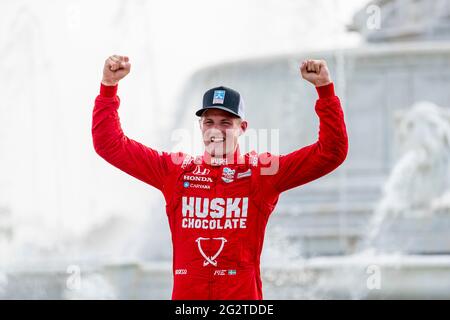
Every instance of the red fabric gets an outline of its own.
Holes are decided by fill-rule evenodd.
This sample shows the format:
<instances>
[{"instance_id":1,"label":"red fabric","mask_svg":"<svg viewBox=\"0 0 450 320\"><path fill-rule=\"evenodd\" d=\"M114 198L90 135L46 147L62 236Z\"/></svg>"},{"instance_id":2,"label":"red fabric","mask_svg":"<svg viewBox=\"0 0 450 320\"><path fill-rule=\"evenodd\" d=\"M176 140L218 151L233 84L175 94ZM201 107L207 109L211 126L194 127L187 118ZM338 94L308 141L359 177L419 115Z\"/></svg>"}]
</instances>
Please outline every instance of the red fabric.
<instances>
[{"instance_id":1,"label":"red fabric","mask_svg":"<svg viewBox=\"0 0 450 320\"><path fill-rule=\"evenodd\" d=\"M324 98L331 97L335 95L334 89L334 85L335 84L331 83L330 84L323 86L316 87L317 93L318 91L319 98Z\"/></svg>"},{"instance_id":2,"label":"red fabric","mask_svg":"<svg viewBox=\"0 0 450 320\"><path fill-rule=\"evenodd\" d=\"M118 86L119 85L109 86L108 86L101 84L100 93L101 96L108 97L113 97L117 94Z\"/></svg>"},{"instance_id":3,"label":"red fabric","mask_svg":"<svg viewBox=\"0 0 450 320\"><path fill-rule=\"evenodd\" d=\"M335 96L333 84L317 88L320 98L316 101L315 110L320 119L319 134L317 142L285 155L258 154L254 152L242 155L237 151L235 155L239 162L232 164L211 165L209 158L204 155L193 158L183 153L159 152L127 137L122 131L118 114L120 99L115 94L117 87L101 87L101 94L96 98L93 114L92 131L94 148L101 157L121 170L162 191L166 201L166 211L172 235L174 285L171 299L263 299L260 271L260 258L267 221L277 202L280 193L319 178L334 170L345 160L348 148L348 141L344 119L339 99Z\"/></svg>"}]
</instances>

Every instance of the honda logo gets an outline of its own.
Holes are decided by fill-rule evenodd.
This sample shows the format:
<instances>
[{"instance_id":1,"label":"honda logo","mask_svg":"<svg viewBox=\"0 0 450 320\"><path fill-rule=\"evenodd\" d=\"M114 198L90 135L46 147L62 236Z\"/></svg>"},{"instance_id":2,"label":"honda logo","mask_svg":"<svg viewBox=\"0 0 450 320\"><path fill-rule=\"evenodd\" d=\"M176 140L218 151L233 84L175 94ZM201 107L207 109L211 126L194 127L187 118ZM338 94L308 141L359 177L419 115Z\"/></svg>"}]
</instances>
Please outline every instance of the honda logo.
<instances>
[{"instance_id":1,"label":"honda logo","mask_svg":"<svg viewBox=\"0 0 450 320\"><path fill-rule=\"evenodd\" d=\"M201 169L202 168L198 165L197 165L195 170L193 172L194 175L208 175L210 173L210 169L205 168Z\"/></svg>"}]
</instances>

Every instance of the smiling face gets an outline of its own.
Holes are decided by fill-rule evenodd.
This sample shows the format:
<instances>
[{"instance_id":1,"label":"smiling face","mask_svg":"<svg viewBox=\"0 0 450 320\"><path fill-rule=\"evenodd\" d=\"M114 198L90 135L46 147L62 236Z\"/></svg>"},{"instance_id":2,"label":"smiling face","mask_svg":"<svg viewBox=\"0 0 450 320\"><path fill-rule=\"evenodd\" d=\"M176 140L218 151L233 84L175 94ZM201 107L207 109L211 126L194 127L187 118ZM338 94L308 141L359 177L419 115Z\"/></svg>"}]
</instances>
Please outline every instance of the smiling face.
<instances>
[{"instance_id":1,"label":"smiling face","mask_svg":"<svg viewBox=\"0 0 450 320\"><path fill-rule=\"evenodd\" d=\"M243 133L244 133L247 127L247 122L228 112L218 109L209 109L202 113L200 120L200 128L201 130L206 152L215 157L222 157L234 153L238 144L238 137Z\"/></svg>"}]
</instances>

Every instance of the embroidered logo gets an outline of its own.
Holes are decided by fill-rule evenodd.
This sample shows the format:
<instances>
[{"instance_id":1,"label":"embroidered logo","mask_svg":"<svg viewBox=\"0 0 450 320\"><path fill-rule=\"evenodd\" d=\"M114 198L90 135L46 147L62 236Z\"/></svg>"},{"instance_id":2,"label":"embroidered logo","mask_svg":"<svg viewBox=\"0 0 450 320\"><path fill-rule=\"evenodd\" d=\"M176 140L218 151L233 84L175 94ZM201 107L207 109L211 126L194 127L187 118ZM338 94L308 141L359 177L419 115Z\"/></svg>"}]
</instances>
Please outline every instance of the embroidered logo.
<instances>
[{"instance_id":1,"label":"embroidered logo","mask_svg":"<svg viewBox=\"0 0 450 320\"><path fill-rule=\"evenodd\" d=\"M248 171L238 173L237 175L237 179L238 179L251 176L252 172L251 173L251 169L246 170Z\"/></svg>"},{"instance_id":2,"label":"embroidered logo","mask_svg":"<svg viewBox=\"0 0 450 320\"><path fill-rule=\"evenodd\" d=\"M224 167L223 170L222 176L222 180L227 183L230 183L234 181L235 170L233 170L227 167Z\"/></svg>"},{"instance_id":3,"label":"embroidered logo","mask_svg":"<svg viewBox=\"0 0 450 320\"><path fill-rule=\"evenodd\" d=\"M223 104L224 102L225 94L225 90L216 90L214 91L213 100L212 104Z\"/></svg>"},{"instance_id":4,"label":"embroidered logo","mask_svg":"<svg viewBox=\"0 0 450 320\"><path fill-rule=\"evenodd\" d=\"M218 266L216 265L218 264L216 260L217 258L220 254L223 249L224 246L227 241L224 237L212 238L206 238L200 237L195 240L197 243L200 253L205 259L206 260L202 263L204 267L210 264L214 266ZM204 240L212 240L220 240L221 244L218 250L213 256L209 257L205 254L201 246L201 241Z\"/></svg>"},{"instance_id":5,"label":"embroidered logo","mask_svg":"<svg viewBox=\"0 0 450 320\"><path fill-rule=\"evenodd\" d=\"M208 175L210 172L210 170L206 168L204 168L202 169L200 165L197 165L195 170L193 172L194 175Z\"/></svg>"}]
</instances>

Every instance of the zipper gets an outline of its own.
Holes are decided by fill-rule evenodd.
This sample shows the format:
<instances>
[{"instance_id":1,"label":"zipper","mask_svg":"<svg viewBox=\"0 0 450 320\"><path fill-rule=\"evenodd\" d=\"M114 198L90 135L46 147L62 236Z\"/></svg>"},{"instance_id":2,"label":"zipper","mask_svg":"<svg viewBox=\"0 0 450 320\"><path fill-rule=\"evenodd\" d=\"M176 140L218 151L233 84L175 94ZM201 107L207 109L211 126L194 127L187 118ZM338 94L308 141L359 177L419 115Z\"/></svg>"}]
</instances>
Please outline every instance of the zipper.
<instances>
[{"instance_id":1,"label":"zipper","mask_svg":"<svg viewBox=\"0 0 450 320\"><path fill-rule=\"evenodd\" d=\"M213 281L212 272L213 274L212 266L210 263L208 266L208 299L212 301L213 296L212 291L213 287L212 283ZM216 169L212 166L211 165L211 169L213 173L213 177L214 181L211 194L213 194L215 199L216 193L216 182L217 174ZM208 252L211 252L211 230L209 228L208 230L208 237L210 241L208 241ZM209 217L208 215L208 219L211 219L210 215Z\"/></svg>"},{"instance_id":2,"label":"zipper","mask_svg":"<svg viewBox=\"0 0 450 320\"><path fill-rule=\"evenodd\" d=\"M213 283L214 279L213 274L213 265L209 264L209 296L208 294L209 300L213 300L213 287L214 289ZM219 170L221 167L212 166L212 171L213 169L214 174L213 193L212 191L213 198L217 198L217 192L218 174ZM211 229L208 229L209 236L210 240L212 237L212 233ZM211 246L209 246L209 251L211 251ZM211 219L210 215L208 219ZM210 245L212 244L209 242Z\"/></svg>"}]
</instances>

